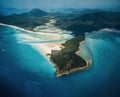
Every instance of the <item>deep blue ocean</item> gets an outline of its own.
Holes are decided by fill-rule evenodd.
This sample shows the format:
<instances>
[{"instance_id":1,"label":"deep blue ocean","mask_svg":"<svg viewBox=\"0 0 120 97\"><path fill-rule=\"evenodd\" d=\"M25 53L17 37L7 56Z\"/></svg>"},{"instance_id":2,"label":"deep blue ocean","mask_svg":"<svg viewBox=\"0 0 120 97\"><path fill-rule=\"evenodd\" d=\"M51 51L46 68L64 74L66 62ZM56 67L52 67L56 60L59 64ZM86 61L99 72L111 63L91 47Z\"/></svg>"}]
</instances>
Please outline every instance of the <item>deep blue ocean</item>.
<instances>
[{"instance_id":1,"label":"deep blue ocean","mask_svg":"<svg viewBox=\"0 0 120 97\"><path fill-rule=\"evenodd\" d=\"M9 27L8 27L0 26L0 97L120 97L120 32L115 30L113 31L103 30L90 33L85 35L86 37L86 45L90 50L92 54L92 63L90 68L84 71L82 71L68 75L58 78L55 77L55 70L53 66L48 60L46 57L41 54L34 48L28 43L19 43L17 35L21 34L26 33Z\"/></svg>"}]
</instances>

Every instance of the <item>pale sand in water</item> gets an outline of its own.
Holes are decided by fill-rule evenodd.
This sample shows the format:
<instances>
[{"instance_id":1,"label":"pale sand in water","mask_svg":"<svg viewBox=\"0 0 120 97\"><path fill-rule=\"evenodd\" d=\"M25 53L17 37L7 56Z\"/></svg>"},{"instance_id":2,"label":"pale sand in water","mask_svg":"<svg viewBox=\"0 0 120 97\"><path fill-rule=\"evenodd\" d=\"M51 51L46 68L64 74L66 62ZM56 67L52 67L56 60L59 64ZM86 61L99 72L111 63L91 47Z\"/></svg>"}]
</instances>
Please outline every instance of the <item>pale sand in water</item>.
<instances>
[{"instance_id":1,"label":"pale sand in water","mask_svg":"<svg viewBox=\"0 0 120 97\"><path fill-rule=\"evenodd\" d=\"M41 52L45 55L51 54L51 51L54 50L61 50L61 46L63 45L60 45L66 41L64 40L63 42L59 42L49 43L39 43L31 44L32 46L36 48L39 52ZM57 39L55 40L59 39L63 39L69 37L69 35L67 34L63 34L65 35L61 34L47 33L41 33L38 35L43 34L41 35L46 35L48 38L48 36L52 38L53 39ZM11 27L17 29L31 33L35 33L35 32L28 30L15 26L6 24L0 23L0 25L5 26ZM32 37L27 37L26 35L26 38L28 38L32 39Z\"/></svg>"},{"instance_id":2,"label":"pale sand in water","mask_svg":"<svg viewBox=\"0 0 120 97\"><path fill-rule=\"evenodd\" d=\"M1 26L6 26L10 27L24 31L28 32L33 33L33 31L27 30L13 25L6 24L0 23Z\"/></svg>"},{"instance_id":3,"label":"pale sand in water","mask_svg":"<svg viewBox=\"0 0 120 97\"><path fill-rule=\"evenodd\" d=\"M39 35L45 35L43 36L48 37L52 39L56 39L56 40L65 38L70 37L72 36L68 34L63 34L55 33L51 33L47 32L49 33L39 32L41 33L37 32L36 32L24 29L25 28L16 27L18 26L11 25L0 23L1 26L6 26L10 27L21 30L21 31L25 31L30 33L33 34L31 33Z\"/></svg>"},{"instance_id":4,"label":"pale sand in water","mask_svg":"<svg viewBox=\"0 0 120 97\"><path fill-rule=\"evenodd\" d=\"M33 48L34 47L39 51L41 52L45 55L51 54L51 51L54 50L61 50L62 45L61 47L62 42L57 43L59 42L55 43L43 43L37 44L33 44Z\"/></svg>"}]
</instances>

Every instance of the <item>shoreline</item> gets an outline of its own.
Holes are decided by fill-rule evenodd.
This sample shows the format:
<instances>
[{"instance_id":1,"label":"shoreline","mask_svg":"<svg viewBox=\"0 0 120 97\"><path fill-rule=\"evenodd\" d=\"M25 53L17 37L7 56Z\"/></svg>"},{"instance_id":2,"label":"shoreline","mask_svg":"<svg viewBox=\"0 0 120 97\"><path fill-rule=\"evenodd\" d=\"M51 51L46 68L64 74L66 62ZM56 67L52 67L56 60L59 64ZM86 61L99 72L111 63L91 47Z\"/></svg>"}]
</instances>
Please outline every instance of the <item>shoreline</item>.
<instances>
[{"instance_id":1,"label":"shoreline","mask_svg":"<svg viewBox=\"0 0 120 97\"><path fill-rule=\"evenodd\" d=\"M41 33L36 33L39 35L44 35L45 37L45 38L49 39L47 37L53 38L51 39L53 40L57 39L56 40L60 39L63 41L59 42L55 42L45 43L41 43L37 44L39 43L33 44L31 45L35 47L34 48L38 50L38 51L42 53L46 56L46 55L51 54L51 51L54 50L61 50L62 45L61 44L65 43L66 39L69 38L67 39L71 38L69 39L73 38L71 36L73 35L66 34L62 34L56 33L58 34L54 33L48 33L50 32L46 33L40 32ZM0 23L1 26L5 26L10 27L24 31L26 31L26 32L35 34L37 34L33 31L27 30L23 28L22 28L12 25ZM32 38L30 37L25 37L30 39ZM24 41L23 42L24 44Z\"/></svg>"},{"instance_id":2,"label":"shoreline","mask_svg":"<svg viewBox=\"0 0 120 97\"><path fill-rule=\"evenodd\" d=\"M61 38L64 37L62 38L70 37L71 35L71 39L73 35L70 34L72 33L66 33L68 34L62 33L56 33L48 32L36 31L28 30L14 25L4 24L5 23L0 23L0 26L5 26L17 29L23 31L28 32L32 34L36 34L35 33L37 34L46 35L53 35L51 36L56 35L61 35L60 38ZM62 36L63 34L64 36L65 37ZM37 27L39 27L38 25ZM60 29L59 31L61 31ZM56 38L58 38L57 36ZM69 32L69 31L68 30L68 32ZM39 34L39 32L40 32L40 33ZM37 33L36 33L36 32L37 32Z\"/></svg>"},{"instance_id":3,"label":"shoreline","mask_svg":"<svg viewBox=\"0 0 120 97\"><path fill-rule=\"evenodd\" d=\"M44 56L45 57L51 62L56 70L56 77L61 77L61 76L76 72L78 71L87 69L90 65L92 63L89 61L84 60L86 61L86 65L83 67L74 68L69 71L61 72L59 72L59 68L58 68L57 64L54 63L50 58L50 57L52 53L52 51L55 51L53 50L58 51L59 51L63 48L64 48L62 44L65 43L66 40L62 41L64 42L57 42L47 43L43 43L31 44L31 46L39 52L43 54ZM0 23L1 26L6 26L10 27L24 31L31 33L36 33L33 31L27 30L23 28L18 27L13 25L11 25ZM46 35L50 34L51 36L56 34L51 33L47 32L49 33L42 33L41 31L41 34L45 34ZM84 40L79 43L86 41ZM55 36L53 36L56 38L59 38ZM63 35L68 35L69 34L65 34ZM63 39L65 38L63 37L62 37ZM68 36L64 36L66 37Z\"/></svg>"},{"instance_id":4,"label":"shoreline","mask_svg":"<svg viewBox=\"0 0 120 97\"><path fill-rule=\"evenodd\" d=\"M88 69L91 65L92 64L92 60L88 59L90 60L85 59L80 56L82 55L78 55L77 52L80 52L80 48L79 49L79 50L74 53L80 57L85 61L85 66L81 66L74 68L69 69L71 70L66 70L68 69L64 70L64 71L59 69L59 64L58 64L53 61L54 60L50 58L50 61L53 63L56 70L56 77L60 77L66 75L80 71ZM86 41L84 40L79 43L79 44L84 43ZM78 46L80 47L81 46L81 45Z\"/></svg>"},{"instance_id":5,"label":"shoreline","mask_svg":"<svg viewBox=\"0 0 120 97\"><path fill-rule=\"evenodd\" d=\"M23 28L17 26L6 24L0 23L1 26L6 26L14 28L20 30L32 33L34 32L30 30L27 30Z\"/></svg>"},{"instance_id":6,"label":"shoreline","mask_svg":"<svg viewBox=\"0 0 120 97\"><path fill-rule=\"evenodd\" d=\"M86 39L84 40L79 43L79 49L80 50L76 51L76 54L83 58L85 60L87 61L85 62L90 61L91 61L92 64L92 58L91 60L92 56L91 51L89 49L86 45L86 43L85 45ZM80 47L84 47L84 49L86 53L85 53L83 52L83 48ZM82 54L84 53L84 55ZM82 52L82 53L81 54L81 52ZM89 57L88 58L88 56L89 56Z\"/></svg>"},{"instance_id":7,"label":"shoreline","mask_svg":"<svg viewBox=\"0 0 120 97\"><path fill-rule=\"evenodd\" d=\"M31 45L37 50L39 51L37 52L40 52L50 60L50 58L49 58L51 54L52 50L61 50L62 48L62 43L64 42L58 42L60 43L56 42L58 43L45 43L35 44Z\"/></svg>"},{"instance_id":8,"label":"shoreline","mask_svg":"<svg viewBox=\"0 0 120 97\"><path fill-rule=\"evenodd\" d=\"M50 61L54 64L54 68L56 69L56 77L61 77L65 75L71 74L76 72L88 69L91 65L91 61L86 61L86 66L72 69L73 70L63 72L59 72L59 68L58 68L56 63L54 63L51 59Z\"/></svg>"}]
</instances>

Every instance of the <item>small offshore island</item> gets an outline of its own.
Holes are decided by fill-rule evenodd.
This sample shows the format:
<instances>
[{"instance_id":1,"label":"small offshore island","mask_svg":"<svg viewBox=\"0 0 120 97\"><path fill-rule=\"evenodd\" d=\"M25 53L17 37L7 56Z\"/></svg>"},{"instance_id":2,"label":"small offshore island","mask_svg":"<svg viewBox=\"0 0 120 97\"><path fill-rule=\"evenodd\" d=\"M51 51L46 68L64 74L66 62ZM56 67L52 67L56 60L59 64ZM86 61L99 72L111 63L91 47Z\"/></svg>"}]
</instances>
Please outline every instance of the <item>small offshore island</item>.
<instances>
[{"instance_id":1,"label":"small offshore island","mask_svg":"<svg viewBox=\"0 0 120 97\"><path fill-rule=\"evenodd\" d=\"M59 77L63 75L69 74L80 70L83 70L89 67L91 63L91 60L87 60L80 54L81 50L80 51L81 42L85 41L85 38L84 33L86 32L90 32L94 30L98 30L103 28L105 27L109 28L114 28L119 29L119 19L120 13L100 11L99 10L95 11L88 12L84 13L70 14L66 15L58 13L48 13L43 11L39 9L34 9L30 11L30 12L17 15L18 14L14 14L10 16L0 16L0 20L1 24L0 25L12 27L34 34L36 35L34 36L40 39L46 40L48 40L43 42L46 42L38 45L34 44L33 45L33 46L38 48L44 55L46 55L53 64L56 69L56 76ZM75 36L75 37L72 36L72 32ZM33 39L30 37L25 37L28 38ZM54 40L58 40L57 42ZM25 41L28 42L30 41Z\"/></svg>"}]
</instances>

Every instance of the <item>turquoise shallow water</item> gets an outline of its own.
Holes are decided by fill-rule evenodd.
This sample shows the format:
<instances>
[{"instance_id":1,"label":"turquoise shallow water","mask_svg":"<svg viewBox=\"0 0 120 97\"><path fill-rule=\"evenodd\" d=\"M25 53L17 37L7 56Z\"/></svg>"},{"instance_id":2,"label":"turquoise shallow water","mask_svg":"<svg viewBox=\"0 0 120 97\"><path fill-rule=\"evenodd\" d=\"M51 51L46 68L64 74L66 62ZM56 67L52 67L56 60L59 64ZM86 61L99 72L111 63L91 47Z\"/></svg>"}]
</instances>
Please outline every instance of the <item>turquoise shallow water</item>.
<instances>
[{"instance_id":1,"label":"turquoise shallow water","mask_svg":"<svg viewBox=\"0 0 120 97\"><path fill-rule=\"evenodd\" d=\"M98 32L94 32L90 34L86 34L86 42L85 42L89 50L91 51L92 55L92 62L93 62L91 66L88 70L79 72L58 78L55 77L55 69L54 69L52 64L46 59L46 57L41 54L37 51L30 45L26 43L19 43L18 40L17 34L25 33L26 32L19 31L12 28L0 26L0 97L119 97L120 83L120 49L120 33L114 31L110 32L106 30L103 30Z\"/></svg>"}]
</instances>

